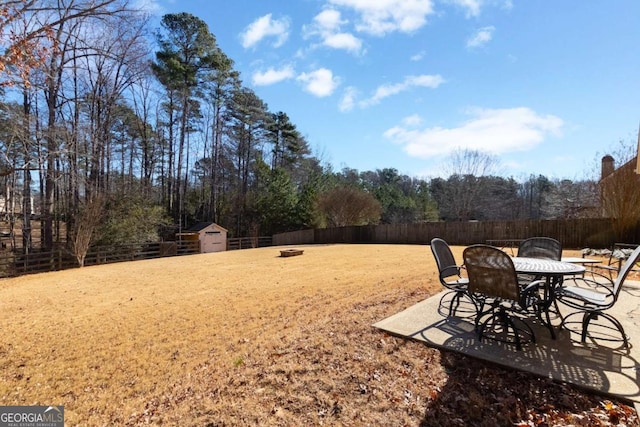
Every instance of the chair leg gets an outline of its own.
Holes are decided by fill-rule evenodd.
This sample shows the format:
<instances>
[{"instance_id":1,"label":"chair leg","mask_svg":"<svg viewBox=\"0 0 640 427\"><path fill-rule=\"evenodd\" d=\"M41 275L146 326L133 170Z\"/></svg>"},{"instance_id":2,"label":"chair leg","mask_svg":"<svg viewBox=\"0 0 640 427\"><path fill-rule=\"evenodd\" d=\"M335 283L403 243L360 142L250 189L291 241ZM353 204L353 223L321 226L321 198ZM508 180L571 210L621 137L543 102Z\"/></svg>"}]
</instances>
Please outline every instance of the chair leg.
<instances>
[{"instance_id":1,"label":"chair leg","mask_svg":"<svg viewBox=\"0 0 640 427\"><path fill-rule=\"evenodd\" d=\"M460 300L463 293L456 291L454 296L450 304L449 311L449 316L452 316L457 310L460 304Z\"/></svg>"},{"instance_id":2,"label":"chair leg","mask_svg":"<svg viewBox=\"0 0 640 427\"><path fill-rule=\"evenodd\" d=\"M484 306L486 303L486 301L480 301L480 307L476 306L476 315L474 329L478 334L480 340L482 333L482 331L488 322L493 316L494 311L496 307L496 302L490 304L490 308L484 311ZM489 317L480 327L479 323L480 319L487 314L492 314L492 317Z\"/></svg>"},{"instance_id":3,"label":"chair leg","mask_svg":"<svg viewBox=\"0 0 640 427\"><path fill-rule=\"evenodd\" d=\"M560 308L558 304L558 302L556 298L554 298L553 301L554 307L559 318L560 318L561 324L563 320L562 312L561 314Z\"/></svg>"},{"instance_id":4,"label":"chair leg","mask_svg":"<svg viewBox=\"0 0 640 427\"><path fill-rule=\"evenodd\" d=\"M597 319L600 315L611 322L620 333L622 338L623 344L625 348L628 348L628 338L621 323L617 319L611 315L607 313L601 312L595 312L588 312L584 314L582 325L582 334L581 338L583 343L586 342L586 338L588 331L588 326L592 319Z\"/></svg>"},{"instance_id":5,"label":"chair leg","mask_svg":"<svg viewBox=\"0 0 640 427\"><path fill-rule=\"evenodd\" d=\"M466 297L473 305L475 311L477 312L478 308L476 300L469 292L465 290L460 290L462 291L455 291L457 292L453 299L451 305L452 303L452 307L455 301L455 306L452 311L455 313L460 305L461 300ZM450 308L450 310L450 316L452 313Z\"/></svg>"},{"instance_id":6,"label":"chair leg","mask_svg":"<svg viewBox=\"0 0 640 427\"><path fill-rule=\"evenodd\" d=\"M515 325L513 321L506 313L504 309L500 309L500 316L506 328L506 334L508 337L509 329L512 329L514 333L514 337L517 350L522 350L520 335L518 330Z\"/></svg>"},{"instance_id":7,"label":"chair leg","mask_svg":"<svg viewBox=\"0 0 640 427\"><path fill-rule=\"evenodd\" d=\"M546 325L548 330L549 330L551 338L555 341L556 337L553 325L551 321L549 310L550 306L545 309L544 310L541 306L539 309L544 311L546 317L546 321L542 319L542 312L539 312L539 317L542 322Z\"/></svg>"},{"instance_id":8,"label":"chair leg","mask_svg":"<svg viewBox=\"0 0 640 427\"><path fill-rule=\"evenodd\" d=\"M491 316L486 319L480 326L476 328L477 334L477 338L479 342L482 342L482 339L484 335L484 331L489 323L491 321L495 321L496 317L496 313L491 313ZM488 313L484 312L483 315Z\"/></svg>"},{"instance_id":9,"label":"chair leg","mask_svg":"<svg viewBox=\"0 0 640 427\"><path fill-rule=\"evenodd\" d=\"M606 313L601 313L601 315L610 321L618 330L621 334L623 340L623 344L625 348L628 348L628 338L621 323L614 317Z\"/></svg>"},{"instance_id":10,"label":"chair leg","mask_svg":"<svg viewBox=\"0 0 640 427\"><path fill-rule=\"evenodd\" d=\"M509 326L513 330L516 341L516 346L518 350L522 349L521 343L520 332L521 330L517 328L513 319L505 313L504 314ZM535 335L534 331L528 323L523 321L522 324L526 327L531 338L531 342L534 343L536 342Z\"/></svg>"},{"instance_id":11,"label":"chair leg","mask_svg":"<svg viewBox=\"0 0 640 427\"><path fill-rule=\"evenodd\" d=\"M586 338L588 329L588 326L590 322L594 317L594 312L585 312L583 318L582 325L581 342L584 343L586 342Z\"/></svg>"},{"instance_id":12,"label":"chair leg","mask_svg":"<svg viewBox=\"0 0 640 427\"><path fill-rule=\"evenodd\" d=\"M477 311L477 305L475 300L467 291L457 290L450 290L443 295L440 300L440 307L443 307L443 303L446 298L453 293L453 296L450 301L448 307L448 317L455 315L461 303L462 298L466 297L470 300L474 307L474 310Z\"/></svg>"},{"instance_id":13,"label":"chair leg","mask_svg":"<svg viewBox=\"0 0 640 427\"><path fill-rule=\"evenodd\" d=\"M556 336L553 324L551 323L550 310L552 303L555 307L555 309L558 314L560 313L556 300L549 301L549 296L545 287L544 294L541 298L539 294L541 288L534 288L524 295L524 307L533 307L539 320L549 331L551 338L555 340Z\"/></svg>"},{"instance_id":14,"label":"chair leg","mask_svg":"<svg viewBox=\"0 0 640 427\"><path fill-rule=\"evenodd\" d=\"M453 293L454 295L451 301L448 306L448 316L451 317L455 310L453 308L457 294L455 291L452 290L447 292L441 297L439 305L443 307L443 302L447 297L448 296Z\"/></svg>"},{"instance_id":15,"label":"chair leg","mask_svg":"<svg viewBox=\"0 0 640 427\"><path fill-rule=\"evenodd\" d=\"M517 350L521 351L522 349L522 347L520 333L511 319L510 318L509 323L511 327L514 331L516 347Z\"/></svg>"},{"instance_id":16,"label":"chair leg","mask_svg":"<svg viewBox=\"0 0 640 427\"><path fill-rule=\"evenodd\" d=\"M491 322L499 322L504 326L505 339L504 341L499 339L499 341L515 344L517 350L522 350L521 330L517 328L512 318L503 307L498 307L497 303L491 304L491 308L478 314L476 318L476 325L475 329L477 333L477 339L481 342L487 325ZM534 331L528 323L523 322L527 329L528 336L530 335L532 343L536 343ZM513 331L514 337L514 342L506 341L510 330ZM491 314L488 318L479 325L479 319L487 314Z\"/></svg>"},{"instance_id":17,"label":"chair leg","mask_svg":"<svg viewBox=\"0 0 640 427\"><path fill-rule=\"evenodd\" d=\"M528 330L529 335L530 333L531 338L531 342L534 343L536 342L535 334L532 328L528 323L523 321L523 323Z\"/></svg>"}]
</instances>

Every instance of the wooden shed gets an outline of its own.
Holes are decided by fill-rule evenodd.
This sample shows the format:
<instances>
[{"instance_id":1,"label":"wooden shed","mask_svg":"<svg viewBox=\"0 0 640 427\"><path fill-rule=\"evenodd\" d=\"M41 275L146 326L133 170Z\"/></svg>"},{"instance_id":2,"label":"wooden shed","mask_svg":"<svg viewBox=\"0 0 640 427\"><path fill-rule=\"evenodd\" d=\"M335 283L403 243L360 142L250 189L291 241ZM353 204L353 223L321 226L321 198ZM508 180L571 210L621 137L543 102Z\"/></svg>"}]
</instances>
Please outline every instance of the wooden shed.
<instances>
[{"instance_id":1,"label":"wooden shed","mask_svg":"<svg viewBox=\"0 0 640 427\"><path fill-rule=\"evenodd\" d=\"M189 228L178 235L184 240L199 240L200 244L200 252L203 253L226 251L227 247L227 229L224 228L215 223L201 222Z\"/></svg>"}]
</instances>

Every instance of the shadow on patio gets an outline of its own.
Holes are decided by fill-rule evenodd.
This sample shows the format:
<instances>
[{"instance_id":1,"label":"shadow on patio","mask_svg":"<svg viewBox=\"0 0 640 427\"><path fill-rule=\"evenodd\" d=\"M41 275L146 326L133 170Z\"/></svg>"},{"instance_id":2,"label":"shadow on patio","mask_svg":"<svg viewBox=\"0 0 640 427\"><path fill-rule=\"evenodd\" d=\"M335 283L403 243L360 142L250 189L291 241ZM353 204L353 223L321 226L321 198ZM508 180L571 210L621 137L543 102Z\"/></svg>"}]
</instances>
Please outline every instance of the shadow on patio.
<instances>
[{"instance_id":1,"label":"shadow on patio","mask_svg":"<svg viewBox=\"0 0 640 427\"><path fill-rule=\"evenodd\" d=\"M474 329L473 316L469 307L459 311L460 316L446 317L446 302L442 303L443 292L372 325L393 334L424 342L430 346L459 353L544 377L568 383L603 394L633 402L637 409L640 402L640 283L627 281L618 302L610 312L620 320L630 337L629 349L621 348L619 343L588 341L582 345L579 336L566 330L558 331L556 340L551 339L549 332L544 326L534 321L532 325L536 335L536 343L526 344L520 352L514 346L491 340L478 341Z\"/></svg>"}]
</instances>

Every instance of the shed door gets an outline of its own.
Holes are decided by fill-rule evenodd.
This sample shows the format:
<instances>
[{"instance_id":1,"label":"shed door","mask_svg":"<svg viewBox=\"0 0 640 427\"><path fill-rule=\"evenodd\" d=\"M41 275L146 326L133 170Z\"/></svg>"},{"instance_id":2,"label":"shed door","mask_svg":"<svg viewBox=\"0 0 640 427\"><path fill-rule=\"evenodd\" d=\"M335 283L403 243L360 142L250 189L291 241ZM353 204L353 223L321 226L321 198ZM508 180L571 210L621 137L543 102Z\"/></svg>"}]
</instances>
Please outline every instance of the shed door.
<instances>
[{"instance_id":1,"label":"shed door","mask_svg":"<svg viewBox=\"0 0 640 427\"><path fill-rule=\"evenodd\" d=\"M206 231L202 243L202 252L206 253L222 251L226 250L226 240L225 233L217 230L210 231Z\"/></svg>"}]
</instances>

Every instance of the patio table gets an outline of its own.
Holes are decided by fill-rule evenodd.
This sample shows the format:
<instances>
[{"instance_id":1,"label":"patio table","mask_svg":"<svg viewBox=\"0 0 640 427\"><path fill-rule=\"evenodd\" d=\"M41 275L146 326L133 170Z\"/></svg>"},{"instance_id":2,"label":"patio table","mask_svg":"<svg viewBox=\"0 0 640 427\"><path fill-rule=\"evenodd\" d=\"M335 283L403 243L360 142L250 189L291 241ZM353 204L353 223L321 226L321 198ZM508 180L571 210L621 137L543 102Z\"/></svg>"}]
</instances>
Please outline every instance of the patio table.
<instances>
[{"instance_id":1,"label":"patio table","mask_svg":"<svg viewBox=\"0 0 640 427\"><path fill-rule=\"evenodd\" d=\"M602 262L602 261L598 259L578 257L562 257L561 261L570 263L575 264L580 264L585 266L585 268L592 272L593 270L593 266Z\"/></svg>"},{"instance_id":2,"label":"patio table","mask_svg":"<svg viewBox=\"0 0 640 427\"><path fill-rule=\"evenodd\" d=\"M601 262L601 260L597 259L590 258L574 257L563 257L560 261L575 264L596 264Z\"/></svg>"},{"instance_id":3,"label":"patio table","mask_svg":"<svg viewBox=\"0 0 640 427\"><path fill-rule=\"evenodd\" d=\"M545 278L544 294L541 302L537 306L539 318L549 330L552 338L555 339L555 332L551 320L549 312L552 305L555 305L555 310L559 312L555 299L555 289L562 281L564 276L568 276L580 274L584 274L586 268L582 265L568 262L546 259L523 257L512 257L516 273L531 275ZM546 320L541 317L544 312Z\"/></svg>"}]
</instances>

